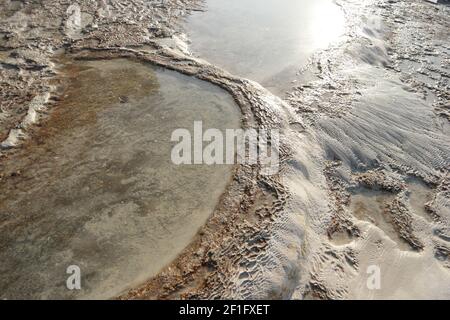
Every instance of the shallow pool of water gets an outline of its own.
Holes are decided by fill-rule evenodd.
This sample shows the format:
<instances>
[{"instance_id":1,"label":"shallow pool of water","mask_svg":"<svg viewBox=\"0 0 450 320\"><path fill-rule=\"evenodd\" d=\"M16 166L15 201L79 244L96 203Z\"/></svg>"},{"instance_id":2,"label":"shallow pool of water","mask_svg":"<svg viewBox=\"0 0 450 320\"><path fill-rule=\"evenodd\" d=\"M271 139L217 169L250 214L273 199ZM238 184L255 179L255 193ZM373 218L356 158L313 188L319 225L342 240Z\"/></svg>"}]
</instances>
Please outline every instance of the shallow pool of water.
<instances>
[{"instance_id":1,"label":"shallow pool of water","mask_svg":"<svg viewBox=\"0 0 450 320\"><path fill-rule=\"evenodd\" d=\"M177 166L172 164L170 154L174 143L170 141L172 131L177 128L192 129L194 120L202 120L205 126L221 129L240 127L240 113L233 100L228 94L213 85L173 72L125 60L68 63L63 70L70 82L63 99L33 141L0 163L2 186L0 198L0 298L110 298L154 275L177 256L189 243L213 211L231 176L233 166L215 166L197 165ZM81 268L81 290L70 291L66 288L67 268L70 264Z\"/></svg>"},{"instance_id":2,"label":"shallow pool of water","mask_svg":"<svg viewBox=\"0 0 450 320\"><path fill-rule=\"evenodd\" d=\"M430 222L432 221L430 214L427 212L425 207L428 202L432 200L433 196L433 190L425 184L425 183L418 179L410 178L407 184L409 203L413 212L426 220Z\"/></svg>"},{"instance_id":3,"label":"shallow pool of water","mask_svg":"<svg viewBox=\"0 0 450 320\"><path fill-rule=\"evenodd\" d=\"M352 194L350 209L352 213L357 219L367 221L373 224L379 228L392 240L397 243L398 247L402 250L411 250L410 246L403 240L395 229L395 227L391 217L385 211L387 206L395 197L395 195L384 191L372 190L362 188L356 193Z\"/></svg>"},{"instance_id":4,"label":"shallow pool of water","mask_svg":"<svg viewBox=\"0 0 450 320\"><path fill-rule=\"evenodd\" d=\"M344 15L340 8L330 0L213 0L206 0L205 12L197 12L188 17L186 24L186 30L191 42L191 51L208 61L219 66L232 73L258 82L276 94L282 94L285 90L290 88L297 72L308 60L311 55L319 49L325 48L344 31Z\"/></svg>"}]
</instances>

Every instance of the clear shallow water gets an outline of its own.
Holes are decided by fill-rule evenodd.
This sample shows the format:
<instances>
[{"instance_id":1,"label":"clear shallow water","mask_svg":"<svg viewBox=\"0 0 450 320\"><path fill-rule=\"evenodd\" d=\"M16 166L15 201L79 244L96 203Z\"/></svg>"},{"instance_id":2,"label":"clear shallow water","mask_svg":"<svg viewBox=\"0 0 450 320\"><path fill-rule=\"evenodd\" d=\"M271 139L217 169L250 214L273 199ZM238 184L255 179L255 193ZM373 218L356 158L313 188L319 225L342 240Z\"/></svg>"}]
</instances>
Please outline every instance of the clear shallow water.
<instances>
[{"instance_id":1,"label":"clear shallow water","mask_svg":"<svg viewBox=\"0 0 450 320\"><path fill-rule=\"evenodd\" d=\"M325 48L344 31L344 15L340 8L329 0L206 0L206 12L195 12L187 19L186 30L192 43L190 48L194 53L208 61L219 66L232 73L258 82L276 94L280 94L291 87L291 83L300 67L306 64L309 57L318 49Z\"/></svg>"},{"instance_id":2,"label":"clear shallow water","mask_svg":"<svg viewBox=\"0 0 450 320\"><path fill-rule=\"evenodd\" d=\"M232 166L176 166L171 163L170 154L173 144L170 140L172 131L177 128L192 128L194 120L204 120L204 126L221 129L239 127L240 112L229 95L213 85L176 73L125 60L68 63L64 71L70 78L70 85L60 106L54 110L47 124L41 128L37 139L8 159L0 163L0 171L3 175L0 201L0 298L108 298L119 294L122 290L145 281L174 259L192 239L214 209L230 178ZM82 291L66 290L66 267L77 264L81 269Z\"/></svg>"},{"instance_id":3,"label":"clear shallow water","mask_svg":"<svg viewBox=\"0 0 450 320\"><path fill-rule=\"evenodd\" d=\"M386 207L395 197L395 195L386 192L366 189L362 188L357 194L352 194L350 209L354 216L358 219L370 222L379 228L392 240L397 243L397 244L401 250L410 250L409 245L401 238L396 230L391 218L385 211Z\"/></svg>"}]
</instances>

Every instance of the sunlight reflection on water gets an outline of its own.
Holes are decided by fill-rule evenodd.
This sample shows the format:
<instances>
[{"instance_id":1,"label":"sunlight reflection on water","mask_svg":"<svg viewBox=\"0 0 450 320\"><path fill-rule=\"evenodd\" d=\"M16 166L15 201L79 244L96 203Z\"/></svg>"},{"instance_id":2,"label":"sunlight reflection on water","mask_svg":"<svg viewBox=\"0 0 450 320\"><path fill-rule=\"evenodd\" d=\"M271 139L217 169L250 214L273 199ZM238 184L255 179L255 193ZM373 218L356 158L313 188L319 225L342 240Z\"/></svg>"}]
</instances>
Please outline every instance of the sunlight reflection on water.
<instances>
[{"instance_id":1,"label":"sunlight reflection on water","mask_svg":"<svg viewBox=\"0 0 450 320\"><path fill-rule=\"evenodd\" d=\"M206 12L194 13L187 19L186 30L191 41L191 51L202 58L225 69L234 74L259 82L274 93L279 94L289 87L297 72L308 60L315 51L325 48L334 40L343 33L345 21L343 11L330 0L226 0L206 0Z\"/></svg>"}]
</instances>

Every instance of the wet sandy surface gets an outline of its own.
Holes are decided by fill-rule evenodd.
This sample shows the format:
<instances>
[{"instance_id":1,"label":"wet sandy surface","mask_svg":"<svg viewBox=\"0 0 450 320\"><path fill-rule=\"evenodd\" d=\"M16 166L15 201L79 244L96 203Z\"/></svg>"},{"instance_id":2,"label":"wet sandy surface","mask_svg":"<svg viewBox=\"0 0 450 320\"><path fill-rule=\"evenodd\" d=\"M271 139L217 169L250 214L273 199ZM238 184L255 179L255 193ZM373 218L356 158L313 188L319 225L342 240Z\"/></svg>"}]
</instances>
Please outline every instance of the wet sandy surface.
<instances>
[{"instance_id":1,"label":"wet sandy surface","mask_svg":"<svg viewBox=\"0 0 450 320\"><path fill-rule=\"evenodd\" d=\"M37 130L36 139L29 142L26 147L1 162L2 190L0 197L0 298L110 298L154 275L174 258L191 240L213 211L231 176L232 166L176 166L171 163L171 133L176 128L192 128L194 120L203 120L205 126L213 128L239 128L240 114L232 99L220 89L206 83L173 72L126 60L120 60L67 63L61 72L68 75L68 83L62 99L43 128ZM66 268L70 265L77 265L81 268L82 290L73 292L66 289Z\"/></svg>"}]
</instances>

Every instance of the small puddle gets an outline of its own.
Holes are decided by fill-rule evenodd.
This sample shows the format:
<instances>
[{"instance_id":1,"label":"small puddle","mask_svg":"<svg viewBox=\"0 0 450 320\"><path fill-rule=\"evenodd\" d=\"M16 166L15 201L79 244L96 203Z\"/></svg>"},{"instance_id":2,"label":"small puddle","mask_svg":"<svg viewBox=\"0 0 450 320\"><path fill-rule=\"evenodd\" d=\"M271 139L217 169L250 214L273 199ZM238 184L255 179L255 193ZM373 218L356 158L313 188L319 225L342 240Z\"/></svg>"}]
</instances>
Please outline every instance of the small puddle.
<instances>
[{"instance_id":1,"label":"small puddle","mask_svg":"<svg viewBox=\"0 0 450 320\"><path fill-rule=\"evenodd\" d=\"M196 12L189 16L186 25L187 34L192 42L190 50L209 62L217 65L232 73L258 82L275 94L283 95L286 90L290 89L299 69L306 64L308 60L315 51L325 48L340 35L344 32L344 15L340 8L330 0L212 0L206 0L206 12Z\"/></svg>"},{"instance_id":2,"label":"small puddle","mask_svg":"<svg viewBox=\"0 0 450 320\"><path fill-rule=\"evenodd\" d=\"M400 249L406 251L411 249L408 243L400 237L394 226L391 218L385 212L386 205L394 200L395 195L384 191L372 190L361 188L356 193L351 196L350 210L357 219L370 222L379 228L392 240L397 243Z\"/></svg>"},{"instance_id":3,"label":"small puddle","mask_svg":"<svg viewBox=\"0 0 450 320\"><path fill-rule=\"evenodd\" d=\"M172 131L177 128L193 129L193 121L202 120L205 127L223 129L240 127L240 113L232 98L224 91L208 83L170 71L126 60L111 60L69 63L64 69L71 79L63 99L42 128L38 129L38 137L0 163L0 171L3 175L0 201L0 298L110 298L156 274L186 247L213 211L232 174L232 166L174 166L170 157L173 144L170 140ZM70 264L81 268L81 290L70 291L66 288L67 268Z\"/></svg>"},{"instance_id":4,"label":"small puddle","mask_svg":"<svg viewBox=\"0 0 450 320\"><path fill-rule=\"evenodd\" d=\"M347 231L341 230L343 231L339 231L332 234L331 239L331 240L334 245L341 246L350 244L353 240L353 239L349 234Z\"/></svg>"},{"instance_id":5,"label":"small puddle","mask_svg":"<svg viewBox=\"0 0 450 320\"><path fill-rule=\"evenodd\" d=\"M422 217L429 222L432 221L430 214L425 210L425 204L431 200L433 195L433 190L420 180L418 179L411 179L407 182L407 186L409 197L409 203L414 213Z\"/></svg>"}]
</instances>

